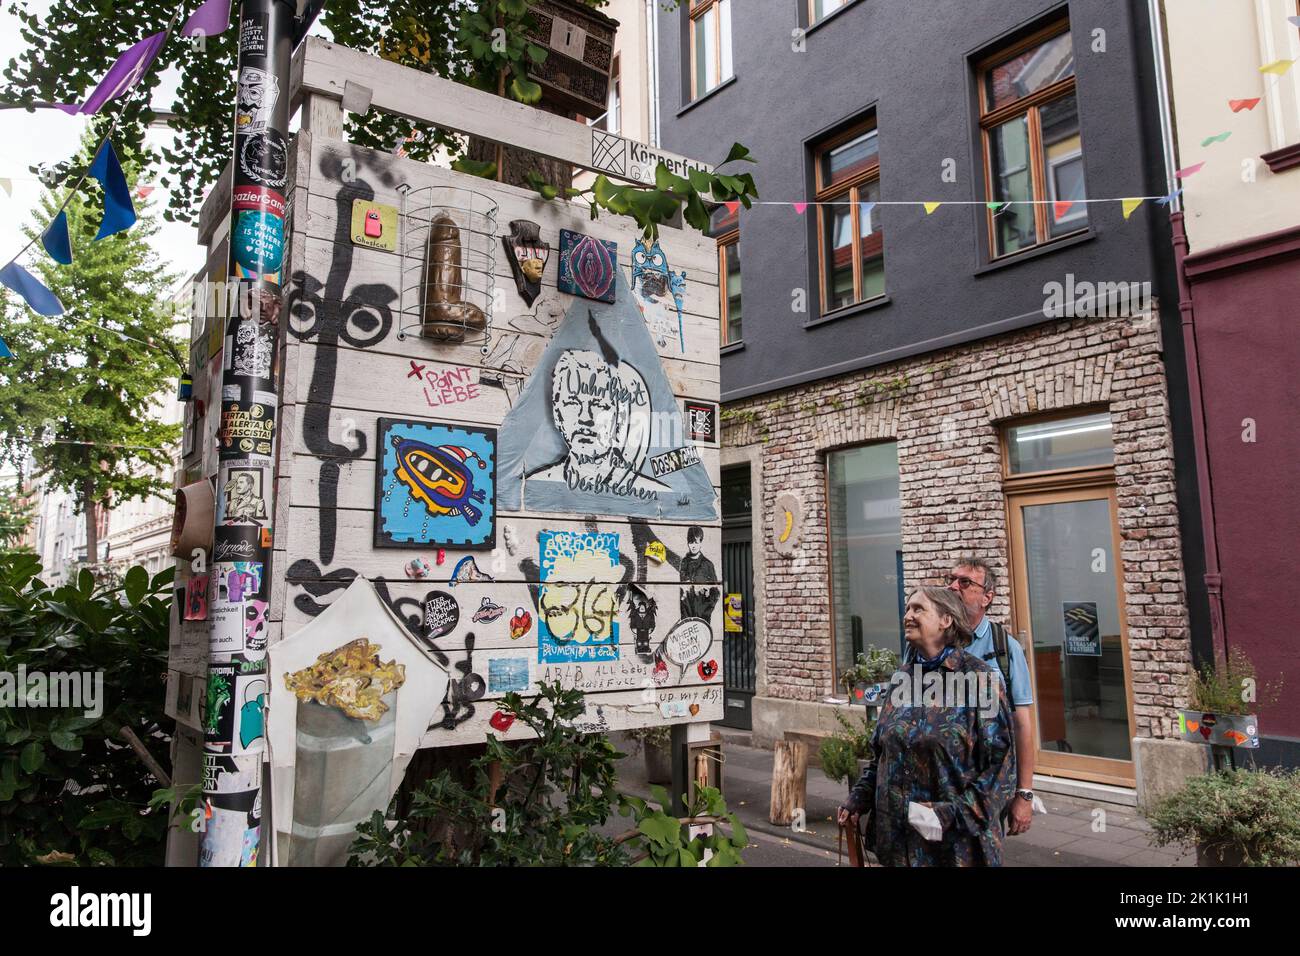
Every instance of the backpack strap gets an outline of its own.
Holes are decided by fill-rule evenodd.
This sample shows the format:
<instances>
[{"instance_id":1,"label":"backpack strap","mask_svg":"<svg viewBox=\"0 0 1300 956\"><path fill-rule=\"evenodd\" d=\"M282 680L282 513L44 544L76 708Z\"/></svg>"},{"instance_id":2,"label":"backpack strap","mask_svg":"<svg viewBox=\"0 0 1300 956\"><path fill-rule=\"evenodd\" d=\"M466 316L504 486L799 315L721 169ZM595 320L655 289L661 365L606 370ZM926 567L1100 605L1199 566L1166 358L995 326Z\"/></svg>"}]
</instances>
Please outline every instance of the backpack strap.
<instances>
[{"instance_id":1,"label":"backpack strap","mask_svg":"<svg viewBox=\"0 0 1300 956\"><path fill-rule=\"evenodd\" d=\"M1009 702L1014 710L1015 705L1012 693L1012 674L1007 633L1003 625L997 622L991 622L991 634L994 646L994 653L1004 678Z\"/></svg>"}]
</instances>

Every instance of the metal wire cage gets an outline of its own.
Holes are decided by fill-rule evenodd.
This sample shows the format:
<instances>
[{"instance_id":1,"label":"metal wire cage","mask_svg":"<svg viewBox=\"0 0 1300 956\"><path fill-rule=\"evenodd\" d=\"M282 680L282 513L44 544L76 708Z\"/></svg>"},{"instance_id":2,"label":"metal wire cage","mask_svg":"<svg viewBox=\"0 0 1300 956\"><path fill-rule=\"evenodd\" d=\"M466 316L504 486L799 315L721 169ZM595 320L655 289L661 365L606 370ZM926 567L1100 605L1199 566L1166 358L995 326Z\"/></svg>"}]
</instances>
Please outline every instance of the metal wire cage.
<instances>
[{"instance_id":1,"label":"metal wire cage","mask_svg":"<svg viewBox=\"0 0 1300 956\"><path fill-rule=\"evenodd\" d=\"M413 189L405 185L401 190L401 279L398 339L414 334L448 345L471 344L486 348L491 338L497 238L497 204L485 194L460 187L429 186Z\"/></svg>"}]
</instances>

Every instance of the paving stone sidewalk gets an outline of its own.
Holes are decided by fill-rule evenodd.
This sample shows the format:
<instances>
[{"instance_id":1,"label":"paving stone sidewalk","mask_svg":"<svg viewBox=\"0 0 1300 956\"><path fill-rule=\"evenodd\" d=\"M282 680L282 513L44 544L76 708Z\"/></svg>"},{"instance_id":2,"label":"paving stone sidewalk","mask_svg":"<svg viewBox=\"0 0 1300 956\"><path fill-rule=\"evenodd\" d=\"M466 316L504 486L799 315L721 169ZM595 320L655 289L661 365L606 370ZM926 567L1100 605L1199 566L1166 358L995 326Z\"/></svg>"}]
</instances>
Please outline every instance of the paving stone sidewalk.
<instances>
[{"instance_id":1,"label":"paving stone sidewalk","mask_svg":"<svg viewBox=\"0 0 1300 956\"><path fill-rule=\"evenodd\" d=\"M1049 813L1035 816L1030 832L1006 839L1003 858L1006 866L1195 866L1194 852L1179 853L1176 847L1157 848L1149 842L1150 827L1134 808L1045 793L1040 794ZM833 815L847 793L842 783L829 780L820 769L809 767L807 785L806 830L800 833L772 826L768 821L773 752L728 741L724 745L724 795L747 829L781 841L795 842L824 851L825 865L836 864L837 831ZM619 765L619 787L626 792L647 796L644 756L631 753L633 747L616 734L610 738L618 749L628 754Z\"/></svg>"}]
</instances>

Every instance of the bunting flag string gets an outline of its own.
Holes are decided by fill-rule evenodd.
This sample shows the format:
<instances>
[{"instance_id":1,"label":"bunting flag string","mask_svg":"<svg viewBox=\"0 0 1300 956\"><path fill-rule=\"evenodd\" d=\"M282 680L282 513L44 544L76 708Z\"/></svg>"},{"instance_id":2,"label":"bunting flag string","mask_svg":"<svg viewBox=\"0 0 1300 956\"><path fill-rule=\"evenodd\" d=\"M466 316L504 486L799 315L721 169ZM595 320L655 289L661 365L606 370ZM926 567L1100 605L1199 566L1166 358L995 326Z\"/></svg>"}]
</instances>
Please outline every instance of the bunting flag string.
<instances>
[{"instance_id":1,"label":"bunting flag string","mask_svg":"<svg viewBox=\"0 0 1300 956\"><path fill-rule=\"evenodd\" d=\"M70 265L72 261L72 252L66 210L59 212L41 236L42 245L51 258L63 265Z\"/></svg>"},{"instance_id":2,"label":"bunting flag string","mask_svg":"<svg viewBox=\"0 0 1300 956\"><path fill-rule=\"evenodd\" d=\"M63 305L49 289L15 261L0 269L0 283L21 296L34 311L45 316L56 316L62 314L64 310Z\"/></svg>"},{"instance_id":3,"label":"bunting flag string","mask_svg":"<svg viewBox=\"0 0 1300 956\"><path fill-rule=\"evenodd\" d=\"M113 118L98 145L90 166L66 193L45 231L25 244L0 270L0 283L16 293L38 314L52 316L63 315L64 307L52 291L17 262L38 240L53 260L66 266L72 262L71 243L67 225L66 208L88 178L97 179L104 191L104 213L95 241L130 228L137 220L128 182L110 140L126 111L125 105ZM29 104L37 108L51 106L71 115L94 115L111 101L138 91L140 81L152 66L185 10L183 2L176 7L164 29L141 40L120 55L83 104ZM215 35L229 27L229 0L205 0L185 23L186 35ZM0 182L8 195L12 195L12 183L6 178ZM6 347L0 358L13 357Z\"/></svg>"}]
</instances>

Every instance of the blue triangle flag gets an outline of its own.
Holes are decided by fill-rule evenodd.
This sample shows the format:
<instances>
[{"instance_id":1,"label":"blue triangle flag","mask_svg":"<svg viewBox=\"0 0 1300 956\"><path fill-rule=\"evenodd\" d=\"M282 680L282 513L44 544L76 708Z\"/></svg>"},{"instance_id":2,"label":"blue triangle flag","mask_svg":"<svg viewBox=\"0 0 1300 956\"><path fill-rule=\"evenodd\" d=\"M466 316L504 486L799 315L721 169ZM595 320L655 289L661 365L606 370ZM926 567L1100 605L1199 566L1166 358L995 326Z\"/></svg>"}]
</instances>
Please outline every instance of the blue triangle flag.
<instances>
[{"instance_id":1,"label":"blue triangle flag","mask_svg":"<svg viewBox=\"0 0 1300 956\"><path fill-rule=\"evenodd\" d=\"M104 217L95 239L99 240L129 228L136 222L137 218L131 199L129 187L119 161L110 141L106 140L95 158L89 174L103 185L105 197Z\"/></svg>"},{"instance_id":2,"label":"blue triangle flag","mask_svg":"<svg viewBox=\"0 0 1300 956\"><path fill-rule=\"evenodd\" d=\"M60 211L57 217L53 220L41 236L42 244L49 255L57 262L64 265L70 265L72 261L72 253L66 211Z\"/></svg>"},{"instance_id":3,"label":"blue triangle flag","mask_svg":"<svg viewBox=\"0 0 1300 956\"><path fill-rule=\"evenodd\" d=\"M1182 187L1179 187L1169 194L1155 201L1155 205L1166 206L1183 191Z\"/></svg>"},{"instance_id":4,"label":"blue triangle flag","mask_svg":"<svg viewBox=\"0 0 1300 956\"><path fill-rule=\"evenodd\" d=\"M0 270L0 283L20 295L34 311L42 315L49 316L61 315L65 310L55 295L37 279L14 261Z\"/></svg>"},{"instance_id":5,"label":"blue triangle flag","mask_svg":"<svg viewBox=\"0 0 1300 956\"><path fill-rule=\"evenodd\" d=\"M11 358L13 357L12 353L2 338L0 338L0 358Z\"/></svg>"},{"instance_id":6,"label":"blue triangle flag","mask_svg":"<svg viewBox=\"0 0 1300 956\"><path fill-rule=\"evenodd\" d=\"M869 222L872 211L877 204L875 201L864 201L859 203L860 209L860 221L864 221Z\"/></svg>"}]
</instances>

